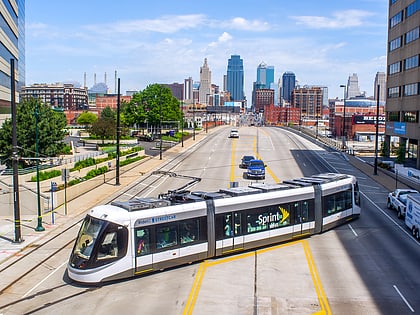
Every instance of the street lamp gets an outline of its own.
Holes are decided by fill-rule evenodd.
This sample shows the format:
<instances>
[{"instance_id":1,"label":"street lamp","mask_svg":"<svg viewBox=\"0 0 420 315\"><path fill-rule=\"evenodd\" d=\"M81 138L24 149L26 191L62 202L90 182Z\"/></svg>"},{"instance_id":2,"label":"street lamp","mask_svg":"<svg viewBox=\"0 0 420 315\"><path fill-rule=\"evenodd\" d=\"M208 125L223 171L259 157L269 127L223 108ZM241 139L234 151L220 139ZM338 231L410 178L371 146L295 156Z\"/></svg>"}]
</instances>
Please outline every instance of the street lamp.
<instances>
[{"instance_id":1,"label":"street lamp","mask_svg":"<svg viewBox=\"0 0 420 315\"><path fill-rule=\"evenodd\" d=\"M160 120L159 124L160 134L160 160L162 160L162 144L163 146L162 139L162 86L160 86Z\"/></svg>"},{"instance_id":2,"label":"street lamp","mask_svg":"<svg viewBox=\"0 0 420 315\"><path fill-rule=\"evenodd\" d=\"M377 88L377 97L376 116L376 120L375 139L375 150L374 169L374 175L377 175L378 160L378 156L379 134L379 100L380 90L380 86L378 83Z\"/></svg>"},{"instance_id":3,"label":"street lamp","mask_svg":"<svg viewBox=\"0 0 420 315\"><path fill-rule=\"evenodd\" d=\"M181 115L182 122L181 123L181 139L182 147L184 147L184 129L183 131L184 125L184 114L183 110L182 101L180 101Z\"/></svg>"},{"instance_id":4,"label":"street lamp","mask_svg":"<svg viewBox=\"0 0 420 315\"><path fill-rule=\"evenodd\" d=\"M194 99L193 110L193 121L192 125L193 129L193 140L195 140L195 109L196 103Z\"/></svg>"},{"instance_id":5,"label":"street lamp","mask_svg":"<svg viewBox=\"0 0 420 315\"><path fill-rule=\"evenodd\" d=\"M39 173L39 160L38 135L38 118L39 120L38 102L36 105L34 114L35 118L35 141L36 161L36 169L37 189L37 205L38 215L37 226L34 231L44 231L45 229L42 225L41 207L40 198L40 194Z\"/></svg>"},{"instance_id":6,"label":"street lamp","mask_svg":"<svg viewBox=\"0 0 420 315\"><path fill-rule=\"evenodd\" d=\"M342 134L342 149L344 150L346 147L346 143L345 126L345 115L346 105L345 101L346 95L346 85L340 85L341 88L343 88L343 105L344 103L343 110L343 117Z\"/></svg>"}]
</instances>

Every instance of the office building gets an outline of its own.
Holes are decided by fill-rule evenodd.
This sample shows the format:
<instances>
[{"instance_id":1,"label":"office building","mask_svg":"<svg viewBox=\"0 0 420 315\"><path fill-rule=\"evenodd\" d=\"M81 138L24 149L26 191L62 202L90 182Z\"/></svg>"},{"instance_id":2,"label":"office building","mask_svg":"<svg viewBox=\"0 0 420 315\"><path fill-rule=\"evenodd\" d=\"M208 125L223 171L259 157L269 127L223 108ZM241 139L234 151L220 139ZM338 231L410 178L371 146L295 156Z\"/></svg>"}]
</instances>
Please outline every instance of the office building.
<instances>
[{"instance_id":1,"label":"office building","mask_svg":"<svg viewBox=\"0 0 420 315\"><path fill-rule=\"evenodd\" d=\"M274 90L270 89L262 88L261 89L257 89L255 92L255 112L260 112L260 113L264 112L265 105L266 106L273 105L274 103Z\"/></svg>"},{"instance_id":2,"label":"office building","mask_svg":"<svg viewBox=\"0 0 420 315\"><path fill-rule=\"evenodd\" d=\"M352 73L354 74L349 76L346 91L346 99L348 99L356 97L361 95L361 94L358 81L358 77L356 73Z\"/></svg>"},{"instance_id":3,"label":"office building","mask_svg":"<svg viewBox=\"0 0 420 315\"><path fill-rule=\"evenodd\" d=\"M416 159L416 168L420 168L420 162L418 158L420 153L419 146L420 133L419 122L420 100L420 67L420 0L389 0L389 7L388 39L387 60L387 97L385 110L386 114L386 131L385 142L388 149L390 149L394 146L403 146L406 150L406 157ZM398 139L398 143L394 143L393 138Z\"/></svg>"},{"instance_id":4,"label":"office building","mask_svg":"<svg viewBox=\"0 0 420 315\"><path fill-rule=\"evenodd\" d=\"M244 89L244 74L243 61L239 55L231 55L231 57L228 61L227 71L226 84L227 91L230 93L231 101L237 101L241 102L245 100Z\"/></svg>"},{"instance_id":5,"label":"office building","mask_svg":"<svg viewBox=\"0 0 420 315\"><path fill-rule=\"evenodd\" d=\"M200 76L199 97L199 103L208 105L209 101L209 97L211 96L211 72L208 66L207 59L205 57L203 67L200 67Z\"/></svg>"},{"instance_id":6,"label":"office building","mask_svg":"<svg viewBox=\"0 0 420 315\"><path fill-rule=\"evenodd\" d=\"M385 102L386 98L386 74L383 72L377 72L374 82L374 99L377 100L378 100L378 96L380 102ZM379 86L379 97L378 94L378 84Z\"/></svg>"},{"instance_id":7,"label":"office building","mask_svg":"<svg viewBox=\"0 0 420 315\"><path fill-rule=\"evenodd\" d=\"M257 70L257 79L256 84L264 86L262 87L268 89L272 88L272 84L274 83L274 66L270 66L266 65L263 61L258 65Z\"/></svg>"},{"instance_id":8,"label":"office building","mask_svg":"<svg viewBox=\"0 0 420 315\"><path fill-rule=\"evenodd\" d=\"M1 0L0 11L1 26L0 39L0 113L11 113L11 60L14 59L15 79L15 88L17 93L24 84L25 86L25 0ZM15 97L17 102L19 101L18 92Z\"/></svg>"},{"instance_id":9,"label":"office building","mask_svg":"<svg viewBox=\"0 0 420 315\"><path fill-rule=\"evenodd\" d=\"M282 77L282 93L283 100L290 104L291 100L292 92L295 89L296 85L296 78L294 73L292 72L285 72Z\"/></svg>"},{"instance_id":10,"label":"office building","mask_svg":"<svg viewBox=\"0 0 420 315\"><path fill-rule=\"evenodd\" d=\"M309 119L318 118L322 116L323 95L323 91L324 91L322 87L315 87L305 86L296 88L292 91L291 102L291 106L300 109L302 119Z\"/></svg>"},{"instance_id":11,"label":"office building","mask_svg":"<svg viewBox=\"0 0 420 315\"><path fill-rule=\"evenodd\" d=\"M192 77L187 78L189 79L184 79L184 91L183 96L184 94L184 98L183 100L185 104L192 104L193 102L193 89L194 91L193 81Z\"/></svg>"}]
</instances>

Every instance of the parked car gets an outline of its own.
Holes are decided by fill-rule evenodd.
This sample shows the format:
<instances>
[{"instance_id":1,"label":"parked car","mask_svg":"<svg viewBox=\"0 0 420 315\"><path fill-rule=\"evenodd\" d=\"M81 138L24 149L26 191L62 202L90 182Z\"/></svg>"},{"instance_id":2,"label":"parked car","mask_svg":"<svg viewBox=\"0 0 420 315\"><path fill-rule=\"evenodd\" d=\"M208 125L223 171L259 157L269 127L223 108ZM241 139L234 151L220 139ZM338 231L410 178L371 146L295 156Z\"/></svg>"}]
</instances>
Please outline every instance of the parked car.
<instances>
[{"instance_id":1,"label":"parked car","mask_svg":"<svg viewBox=\"0 0 420 315\"><path fill-rule=\"evenodd\" d=\"M252 178L261 179L265 179L265 168L266 166L262 160L255 159L250 161L247 170L247 174L246 174L248 179L254 179Z\"/></svg>"},{"instance_id":2,"label":"parked car","mask_svg":"<svg viewBox=\"0 0 420 315\"><path fill-rule=\"evenodd\" d=\"M239 166L240 168L244 168L244 169L248 168L249 165L251 160L254 160L255 158L254 156L246 155L242 157L241 162Z\"/></svg>"},{"instance_id":3,"label":"parked car","mask_svg":"<svg viewBox=\"0 0 420 315\"><path fill-rule=\"evenodd\" d=\"M414 193L418 193L418 191L411 189L395 189L394 191L389 193L387 199L387 207L390 209L395 209L397 212L397 217L402 219L405 215L406 211L407 195L410 194Z\"/></svg>"},{"instance_id":4,"label":"parked car","mask_svg":"<svg viewBox=\"0 0 420 315\"><path fill-rule=\"evenodd\" d=\"M232 129L230 132L229 138L239 138L239 134L238 129Z\"/></svg>"}]
</instances>

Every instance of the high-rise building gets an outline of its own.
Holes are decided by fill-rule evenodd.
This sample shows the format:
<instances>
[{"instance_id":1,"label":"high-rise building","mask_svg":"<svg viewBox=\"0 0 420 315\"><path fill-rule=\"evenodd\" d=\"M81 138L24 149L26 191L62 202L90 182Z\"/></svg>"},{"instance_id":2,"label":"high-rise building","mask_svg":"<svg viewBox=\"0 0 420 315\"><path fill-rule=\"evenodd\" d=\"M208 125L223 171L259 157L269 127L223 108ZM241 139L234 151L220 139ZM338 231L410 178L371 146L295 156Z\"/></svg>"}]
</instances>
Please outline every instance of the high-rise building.
<instances>
[{"instance_id":1,"label":"high-rise building","mask_svg":"<svg viewBox=\"0 0 420 315\"><path fill-rule=\"evenodd\" d=\"M209 101L208 102L210 95L211 97L211 72L208 66L207 59L205 57L203 66L200 69L200 76L199 97L199 103L202 104L208 105Z\"/></svg>"},{"instance_id":2,"label":"high-rise building","mask_svg":"<svg viewBox=\"0 0 420 315\"><path fill-rule=\"evenodd\" d=\"M385 142L387 148L391 148L391 137L398 137L400 141L398 145L404 147L409 154L408 157L416 157L416 167L420 169L420 162L419 158L420 152L419 145L420 135L419 128L420 94L420 12L420 0L389 0L388 44L387 61L387 95L385 111L386 111L386 132Z\"/></svg>"},{"instance_id":3,"label":"high-rise building","mask_svg":"<svg viewBox=\"0 0 420 315\"><path fill-rule=\"evenodd\" d=\"M348 99L359 96L361 95L358 81L358 77L356 73L353 73L353 75L350 75L348 79L347 87L346 92L346 99Z\"/></svg>"},{"instance_id":4,"label":"high-rise building","mask_svg":"<svg viewBox=\"0 0 420 315\"><path fill-rule=\"evenodd\" d=\"M272 84L274 83L274 66L268 66L263 62L262 62L258 65L257 70L257 84L263 85L264 88L268 89L272 88Z\"/></svg>"},{"instance_id":5,"label":"high-rise building","mask_svg":"<svg viewBox=\"0 0 420 315\"><path fill-rule=\"evenodd\" d=\"M322 117L323 99L323 94L324 90L322 87L310 86L305 86L303 87L296 88L292 91L291 106L296 108L300 108L301 118L313 118Z\"/></svg>"},{"instance_id":6,"label":"high-rise building","mask_svg":"<svg viewBox=\"0 0 420 315\"><path fill-rule=\"evenodd\" d=\"M193 85L193 81L192 77L188 77L190 78L184 80L184 94L183 92L184 97L183 101L187 104L192 104L193 102L193 89L194 89Z\"/></svg>"},{"instance_id":7,"label":"high-rise building","mask_svg":"<svg viewBox=\"0 0 420 315\"><path fill-rule=\"evenodd\" d=\"M16 84L15 82L16 91L19 91L21 87L25 85L25 6L25 0L0 0L1 6L0 4L1 29L2 31L0 35L0 63L2 66L0 69L0 112L7 113L11 112L10 104L11 100L11 59L14 59L15 76ZM16 92L16 101L18 101L18 95Z\"/></svg>"},{"instance_id":8,"label":"high-rise building","mask_svg":"<svg viewBox=\"0 0 420 315\"><path fill-rule=\"evenodd\" d=\"M244 76L243 61L239 55L231 55L231 57L228 61L227 72L227 77L226 84L227 90L230 94L231 98L231 101L244 101L245 97L244 92Z\"/></svg>"},{"instance_id":9,"label":"high-rise building","mask_svg":"<svg viewBox=\"0 0 420 315\"><path fill-rule=\"evenodd\" d=\"M374 83L374 99L377 100L378 100L378 84L379 86L379 101L381 102L385 102L386 98L386 74L383 72L377 72Z\"/></svg>"},{"instance_id":10,"label":"high-rise building","mask_svg":"<svg viewBox=\"0 0 420 315\"><path fill-rule=\"evenodd\" d=\"M289 103L291 102L291 98L292 92L295 89L296 85L296 78L294 73L289 71L283 74L282 79L282 93L283 100Z\"/></svg>"}]
</instances>

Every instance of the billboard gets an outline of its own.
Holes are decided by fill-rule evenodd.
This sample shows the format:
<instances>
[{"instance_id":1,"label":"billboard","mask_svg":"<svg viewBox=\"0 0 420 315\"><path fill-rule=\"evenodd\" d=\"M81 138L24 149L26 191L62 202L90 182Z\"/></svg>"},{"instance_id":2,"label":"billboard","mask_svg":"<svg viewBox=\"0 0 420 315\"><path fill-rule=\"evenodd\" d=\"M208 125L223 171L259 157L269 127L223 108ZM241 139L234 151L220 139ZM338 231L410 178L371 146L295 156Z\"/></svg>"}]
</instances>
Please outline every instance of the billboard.
<instances>
[{"instance_id":1,"label":"billboard","mask_svg":"<svg viewBox=\"0 0 420 315\"><path fill-rule=\"evenodd\" d=\"M368 124L372 125L376 124L376 115L354 115L352 116L353 120L353 124L355 125L362 124ZM385 117L384 115L380 115L379 118L379 124L381 125L385 125Z\"/></svg>"}]
</instances>

